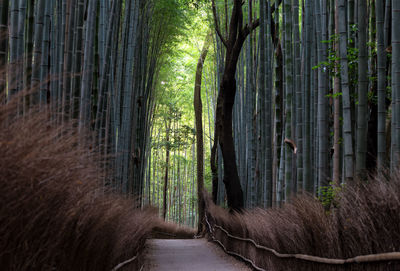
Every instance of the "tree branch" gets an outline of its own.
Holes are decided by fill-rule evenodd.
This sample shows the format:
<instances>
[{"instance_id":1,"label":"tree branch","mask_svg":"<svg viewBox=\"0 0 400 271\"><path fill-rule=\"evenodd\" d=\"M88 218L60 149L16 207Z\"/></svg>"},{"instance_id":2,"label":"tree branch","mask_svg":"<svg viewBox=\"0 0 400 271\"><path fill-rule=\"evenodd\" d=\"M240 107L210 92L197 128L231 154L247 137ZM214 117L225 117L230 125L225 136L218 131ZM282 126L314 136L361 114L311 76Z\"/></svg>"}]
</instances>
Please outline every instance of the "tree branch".
<instances>
[{"instance_id":1,"label":"tree branch","mask_svg":"<svg viewBox=\"0 0 400 271\"><path fill-rule=\"evenodd\" d=\"M228 40L228 45L232 48L236 42L237 41L238 33L240 33L242 29L240 28L239 30L238 26L241 22L239 21L243 19L241 18L242 6L242 1L240 0L234 0L234 3L232 11L230 23L229 27Z\"/></svg>"},{"instance_id":2,"label":"tree branch","mask_svg":"<svg viewBox=\"0 0 400 271\"><path fill-rule=\"evenodd\" d=\"M242 30L242 32L245 38L251 31L252 31L260 25L260 21L261 20L257 19L256 20L250 23L251 24L246 24Z\"/></svg>"},{"instance_id":3,"label":"tree branch","mask_svg":"<svg viewBox=\"0 0 400 271\"><path fill-rule=\"evenodd\" d=\"M275 9L275 5L274 3L271 7L271 14L274 13ZM278 3L278 7L282 2L282 0L279 0Z\"/></svg>"},{"instance_id":4,"label":"tree branch","mask_svg":"<svg viewBox=\"0 0 400 271\"><path fill-rule=\"evenodd\" d=\"M254 21L250 23L245 25L243 29L241 30L242 34L245 37L250 34L250 32L257 28L260 24L260 22L259 18ZM273 5L269 8L271 8L271 14L274 13L275 9L275 5ZM274 21L271 15L271 25L273 24L274 26ZM282 0L279 0L278 3L279 6L282 2ZM271 35L274 34L272 30L271 32ZM274 39L274 36L271 37ZM267 5L269 5L268 2Z\"/></svg>"},{"instance_id":5,"label":"tree branch","mask_svg":"<svg viewBox=\"0 0 400 271\"><path fill-rule=\"evenodd\" d=\"M212 0L212 7L214 20L215 26L216 31L223 44L227 47L227 42L225 38L223 36L220 30L219 23L218 21L216 8L215 4L215 0Z\"/></svg>"},{"instance_id":6,"label":"tree branch","mask_svg":"<svg viewBox=\"0 0 400 271\"><path fill-rule=\"evenodd\" d=\"M240 31L243 27L243 16L242 7L238 10L240 10L239 15L238 15L239 17L238 24L238 28ZM244 5L244 2L243 3Z\"/></svg>"}]
</instances>

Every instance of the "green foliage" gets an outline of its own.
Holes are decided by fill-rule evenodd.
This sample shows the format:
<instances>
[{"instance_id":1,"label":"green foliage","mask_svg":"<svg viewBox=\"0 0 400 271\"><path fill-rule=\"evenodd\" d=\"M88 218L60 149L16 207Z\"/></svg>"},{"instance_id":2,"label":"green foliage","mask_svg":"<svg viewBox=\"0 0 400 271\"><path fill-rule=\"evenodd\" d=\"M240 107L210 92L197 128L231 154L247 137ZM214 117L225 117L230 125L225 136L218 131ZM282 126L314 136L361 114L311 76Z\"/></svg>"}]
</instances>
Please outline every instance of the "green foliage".
<instances>
[{"instance_id":1,"label":"green foliage","mask_svg":"<svg viewBox=\"0 0 400 271\"><path fill-rule=\"evenodd\" d=\"M377 104L378 100L377 93L371 92L373 91L368 91L367 96L368 94L367 98L369 103L373 104ZM374 80L370 80L371 82L376 81L376 79Z\"/></svg>"},{"instance_id":2,"label":"green foliage","mask_svg":"<svg viewBox=\"0 0 400 271\"><path fill-rule=\"evenodd\" d=\"M197 201L195 155L193 146L195 139L193 95L196 67L205 35L209 32L210 14L209 2L197 0L162 0L156 3L156 18L152 19L162 27L168 22L168 28L165 32L171 35L163 45L162 54L158 60L161 64L155 84L155 106L152 124L152 155L157 163L149 165L151 173L149 183L150 187L149 191L159 191L161 198L158 200L154 200L153 204L162 204L162 197L166 165L165 156L167 146L170 151L168 186L168 208L167 219L182 223L193 225L196 215ZM209 163L205 163L205 188L211 187L211 171L209 167ZM213 71L213 64L208 59L204 66L204 74ZM207 115L203 115L205 136L209 133L209 126L207 122ZM206 97L204 89L202 93L203 107L206 108ZM209 161L209 149L205 147L205 161ZM210 86L213 82L204 78L203 82ZM167 142L166 136L168 127L169 138ZM158 29L154 25L154 32ZM205 144L209 145L206 138ZM208 113L204 109L203 114ZM210 55L214 54L211 50Z\"/></svg>"},{"instance_id":3,"label":"green foliage","mask_svg":"<svg viewBox=\"0 0 400 271\"><path fill-rule=\"evenodd\" d=\"M188 28L188 23L190 20L190 11L192 10L186 8L188 0L185 1L181 0L158 0L154 1L153 14L150 23L152 33L153 33L151 42L162 48L161 56L165 57L173 51L177 43L185 36L185 32Z\"/></svg>"},{"instance_id":4,"label":"green foliage","mask_svg":"<svg viewBox=\"0 0 400 271\"><path fill-rule=\"evenodd\" d=\"M342 96L344 94L341 92L337 92L339 93L333 93L326 95L326 97L333 98L334 98L334 99Z\"/></svg>"},{"instance_id":5,"label":"green foliage","mask_svg":"<svg viewBox=\"0 0 400 271\"><path fill-rule=\"evenodd\" d=\"M318 199L319 199L326 210L330 210L332 208L336 208L338 207L339 197L338 199L340 192L344 189L344 185L339 186L333 185L335 184L331 182L328 186L323 186L319 188L318 193Z\"/></svg>"},{"instance_id":6,"label":"green foliage","mask_svg":"<svg viewBox=\"0 0 400 271\"><path fill-rule=\"evenodd\" d=\"M358 59L359 49L355 47L348 47L348 53L347 57L348 59L349 79L349 83L354 86L357 85L358 79Z\"/></svg>"},{"instance_id":7,"label":"green foliage","mask_svg":"<svg viewBox=\"0 0 400 271\"><path fill-rule=\"evenodd\" d=\"M335 77L340 77L340 58L338 54L338 51L334 49L335 42L337 45L339 41L339 36L335 34L328 40L321 41L330 45L328 51L328 57L326 61L319 62L318 65L312 67L313 70L320 68L327 69L330 76ZM347 54L349 74L349 80L352 85L356 85L358 78L358 71L357 73L358 65L358 55L359 51L358 48L353 47L348 45L347 50Z\"/></svg>"},{"instance_id":8,"label":"green foliage","mask_svg":"<svg viewBox=\"0 0 400 271\"><path fill-rule=\"evenodd\" d=\"M354 36L358 31L358 25L356 24L351 24L350 26L350 30L351 36ZM349 39L349 43L351 44L355 42L351 39Z\"/></svg>"}]
</instances>

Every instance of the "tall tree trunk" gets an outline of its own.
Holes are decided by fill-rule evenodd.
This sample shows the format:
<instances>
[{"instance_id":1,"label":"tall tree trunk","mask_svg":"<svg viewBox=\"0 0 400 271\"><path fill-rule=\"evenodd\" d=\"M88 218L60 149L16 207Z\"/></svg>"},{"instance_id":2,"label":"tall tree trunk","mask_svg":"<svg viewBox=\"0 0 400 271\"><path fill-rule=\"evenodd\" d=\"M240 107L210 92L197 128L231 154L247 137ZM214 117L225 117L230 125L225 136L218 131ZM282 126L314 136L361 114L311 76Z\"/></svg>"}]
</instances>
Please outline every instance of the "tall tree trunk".
<instances>
[{"instance_id":1,"label":"tall tree trunk","mask_svg":"<svg viewBox=\"0 0 400 271\"><path fill-rule=\"evenodd\" d=\"M0 1L0 34L2 35L2 39L0 41L0 63L1 67L5 67L7 63L8 49L8 9L9 1ZM5 98L6 92L6 88L7 84L6 79L7 78L6 74L6 70L5 70L1 72L0 77L0 91L1 99Z\"/></svg>"},{"instance_id":2,"label":"tall tree trunk","mask_svg":"<svg viewBox=\"0 0 400 271\"><path fill-rule=\"evenodd\" d=\"M42 45L43 35L42 37L44 23L43 23L45 7L45 0L38 0L35 15L34 44L32 71L31 83L30 88L33 89L38 87L40 82L40 67L42 51L43 51ZM35 93L33 96L33 103L37 103L39 99L38 98L39 96Z\"/></svg>"},{"instance_id":3,"label":"tall tree trunk","mask_svg":"<svg viewBox=\"0 0 400 271\"><path fill-rule=\"evenodd\" d=\"M41 42L42 44L42 51L40 69L40 100L41 104L49 104L48 97L48 83L47 83L49 72L49 53L50 45L49 47L50 41L50 19L52 7L52 2L46 1L44 17L43 24L43 32L42 34L43 38Z\"/></svg>"},{"instance_id":4,"label":"tall tree trunk","mask_svg":"<svg viewBox=\"0 0 400 271\"><path fill-rule=\"evenodd\" d=\"M260 147L258 161L258 169L261 180L259 195L259 206L268 207L272 207L273 189L273 162L272 139L273 132L272 129L272 86L271 61L272 55L271 53L272 43L269 37L271 30L270 18L271 14L271 10L270 6L266 7L265 1L261 1L260 6L260 49L259 78L259 88L258 92L260 108L259 125L260 134L259 135Z\"/></svg>"},{"instance_id":5,"label":"tall tree trunk","mask_svg":"<svg viewBox=\"0 0 400 271\"><path fill-rule=\"evenodd\" d=\"M349 80L348 68L347 47L346 15L345 4L345 0L337 0L339 4L338 3L339 13L339 44L340 64L341 68L340 72L341 80L342 93L343 121L343 127L344 149L344 172L346 180L350 180L353 179L353 145L352 140L351 107L350 95Z\"/></svg>"},{"instance_id":6,"label":"tall tree trunk","mask_svg":"<svg viewBox=\"0 0 400 271\"><path fill-rule=\"evenodd\" d=\"M339 96L340 88L340 78L338 74L339 70L339 60L335 60L335 64L334 91L333 100L334 98L334 140L333 169L333 182L336 186L340 186L340 100ZM335 35L339 37L339 27L338 29L339 23L338 3L336 0L335 21ZM339 46L337 41L334 42L335 49L336 55L339 55Z\"/></svg>"},{"instance_id":7,"label":"tall tree trunk","mask_svg":"<svg viewBox=\"0 0 400 271\"><path fill-rule=\"evenodd\" d=\"M95 121L95 130L97 133L98 137L97 139L100 144L102 143L103 133L101 132L102 128L102 123L104 123L104 119L105 117L103 111L104 104L106 103L106 86L108 82L110 73L109 72L110 64L111 48L114 26L116 18L116 9L118 5L118 0L113 0L112 4L111 15L109 21L107 25L107 29L105 37L105 49L102 58L103 62L100 61L100 65L101 69L100 70L99 91L97 105L97 111Z\"/></svg>"},{"instance_id":8,"label":"tall tree trunk","mask_svg":"<svg viewBox=\"0 0 400 271\"><path fill-rule=\"evenodd\" d=\"M19 90L27 91L23 87L22 81L23 83L24 69L23 70L24 57L27 55L24 55L25 41L25 32L27 7L28 1L26 0L19 0L19 8L18 29L18 43L17 54L20 68L18 70L18 80Z\"/></svg>"},{"instance_id":9,"label":"tall tree trunk","mask_svg":"<svg viewBox=\"0 0 400 271\"><path fill-rule=\"evenodd\" d=\"M202 77L203 65L205 60L208 53L210 35L207 35L206 39L204 43L200 58L199 58L197 66L195 79L194 98L194 103L196 130L196 141L197 175L198 203L198 213L199 217L198 224L198 233L201 233L203 229L203 223L205 204L203 196L204 178L204 154L202 118L202 110L201 89Z\"/></svg>"},{"instance_id":10,"label":"tall tree trunk","mask_svg":"<svg viewBox=\"0 0 400 271\"><path fill-rule=\"evenodd\" d=\"M392 2L392 127L392 139L391 147L392 151L391 164L391 170L393 171L399 168L400 154L400 26L399 28L400 20L400 1L396 0Z\"/></svg>"},{"instance_id":11,"label":"tall tree trunk","mask_svg":"<svg viewBox=\"0 0 400 271\"><path fill-rule=\"evenodd\" d=\"M218 192L218 184L219 186L218 179L218 155L217 157L218 149L218 139L217 134L214 130L214 143L211 149L211 153L210 164L212 175L212 199L215 204L217 204Z\"/></svg>"},{"instance_id":12,"label":"tall tree trunk","mask_svg":"<svg viewBox=\"0 0 400 271\"><path fill-rule=\"evenodd\" d=\"M377 152L378 130L378 104L374 101L370 103L368 99L367 105L368 107L367 111L369 112L367 122L367 141L366 164L366 168L367 172L372 173L376 171L378 153ZM377 78L377 47L372 46L368 46L368 79L369 83L368 90L370 94L374 97L378 97L378 85L377 80L371 78ZM377 46L376 12L376 2L371 0L368 6L369 21L368 36L368 44L373 44Z\"/></svg>"},{"instance_id":13,"label":"tall tree trunk","mask_svg":"<svg viewBox=\"0 0 400 271\"><path fill-rule=\"evenodd\" d=\"M378 158L377 156L378 168L382 168L385 164L386 148L386 108L385 104L386 94L386 53L384 45L384 31L385 9L385 3L382 1L376 1L376 23L377 45L377 70L378 92L378 127L377 134L378 138L377 143L377 150Z\"/></svg>"},{"instance_id":14,"label":"tall tree trunk","mask_svg":"<svg viewBox=\"0 0 400 271\"><path fill-rule=\"evenodd\" d=\"M356 158L356 172L359 177L365 177L366 163L367 135L368 115L367 101L368 85L367 70L368 64L367 39L367 28L368 24L367 7L367 1L358 1L358 45L359 49L358 62L358 94L357 117L357 136L356 151L357 149Z\"/></svg>"},{"instance_id":15,"label":"tall tree trunk","mask_svg":"<svg viewBox=\"0 0 400 271\"><path fill-rule=\"evenodd\" d=\"M228 206L234 210L240 210L244 207L243 196L243 191L240 182L236 162L235 146L234 145L232 123L232 114L236 91L236 80L235 78L237 62L244 42L247 36L259 24L253 23L243 26L242 0L235 0L232 12L229 28L228 39L223 38L217 23L216 24L217 32L226 47L225 66L217 102L216 122L215 127L218 132L219 143L222 153L224 165L224 182L227 194ZM215 3L213 0L213 8L215 21L217 22Z\"/></svg>"},{"instance_id":16,"label":"tall tree trunk","mask_svg":"<svg viewBox=\"0 0 400 271\"><path fill-rule=\"evenodd\" d=\"M256 70L254 57L255 53L254 44L255 46L254 35L250 33L250 35L246 42L246 51L245 55L246 65L245 63L246 77L243 73L243 78L246 78L246 82L244 90L246 90L241 92L245 94L245 101L243 111L246 121L244 122L246 126L246 131L244 139L247 144L240 144L245 146L246 152L245 150L246 155L242 156L247 162L247 166L242 170L244 178L240 180L246 184L245 205L246 207L251 208L256 202L256 194L257 188L255 184L256 182L255 177L256 153L255 134L256 136L255 113L256 98L255 81L255 72ZM248 21L253 22L253 0L248 0ZM240 132L235 132L235 138L236 136ZM240 151L236 153L240 156ZM244 72L244 67L241 68ZM242 168L245 163L242 163Z\"/></svg>"},{"instance_id":17,"label":"tall tree trunk","mask_svg":"<svg viewBox=\"0 0 400 271\"><path fill-rule=\"evenodd\" d=\"M168 182L169 167L170 153L170 134L171 124L171 120L168 120L168 124L166 126L166 159L164 180L164 184L163 203L163 219L166 220L167 208L167 202Z\"/></svg>"},{"instance_id":18,"label":"tall tree trunk","mask_svg":"<svg viewBox=\"0 0 400 271\"><path fill-rule=\"evenodd\" d=\"M241 187L237 169L235 150L232 131L232 112L236 90L236 82L235 77L236 61L234 67L226 68L222 81L220 93L218 96L216 123L216 127L219 131L219 144L221 147L224 165L224 183L226 188L228 204L229 207L235 210L239 210L244 207L243 196L243 192ZM232 64L228 65L232 66Z\"/></svg>"},{"instance_id":19,"label":"tall tree trunk","mask_svg":"<svg viewBox=\"0 0 400 271\"><path fill-rule=\"evenodd\" d=\"M8 75L8 97L15 95L18 90L18 76L19 70L18 72L19 67L18 63L18 25L19 13L18 0L12 0L10 7L10 19L9 30L10 34L9 41L9 65L8 70L9 68Z\"/></svg>"},{"instance_id":20,"label":"tall tree trunk","mask_svg":"<svg viewBox=\"0 0 400 271\"><path fill-rule=\"evenodd\" d=\"M214 133L214 143L212 143L211 129L211 125L210 108L208 94L207 88L206 87L207 102L208 114L209 128L210 148L211 152L210 159L210 165L212 177L212 199L215 205L216 203L217 205L218 189L218 171L217 160L218 162L217 153L217 149L218 143L215 136L215 130ZM212 110L215 106L215 104L213 101L212 104ZM213 119L216 119L215 118L214 109L213 112ZM209 96L213 96L212 92Z\"/></svg>"},{"instance_id":21,"label":"tall tree trunk","mask_svg":"<svg viewBox=\"0 0 400 271\"><path fill-rule=\"evenodd\" d=\"M292 12L293 22L293 33L294 47L293 51L294 65L294 86L295 100L294 107L296 111L294 115L295 127L295 137L293 137L298 148L297 153L293 155L294 159L294 165L296 169L293 177L296 191L302 190L303 184L303 119L303 101L302 97L301 62L300 34L299 25L299 0L292 0L293 2Z\"/></svg>"},{"instance_id":22,"label":"tall tree trunk","mask_svg":"<svg viewBox=\"0 0 400 271\"><path fill-rule=\"evenodd\" d=\"M97 0L89 0L88 9L88 16L85 36L85 40L83 68L82 80L81 85L80 107L79 124L79 129L81 130L84 128L89 128L91 116L91 94L93 79L94 57L94 33L97 5Z\"/></svg>"},{"instance_id":23,"label":"tall tree trunk","mask_svg":"<svg viewBox=\"0 0 400 271\"><path fill-rule=\"evenodd\" d=\"M83 38L84 16L84 12L85 8L84 4L84 0L78 0L76 14L76 28L74 32L75 37L74 50L74 57L73 74L74 74L70 96L70 113L69 111L70 118L79 118L79 103L81 80L81 71L83 51ZM63 83L61 79L60 81L61 87L60 85L59 91L63 90ZM64 48L64 44L60 41L61 44L58 46ZM63 64L59 69L60 74L63 68ZM63 40L63 35L61 35L60 39ZM63 48L61 52L64 52ZM60 61L62 58L60 55Z\"/></svg>"},{"instance_id":24,"label":"tall tree trunk","mask_svg":"<svg viewBox=\"0 0 400 271\"><path fill-rule=\"evenodd\" d=\"M385 49L389 47L391 43L391 29L392 21L391 23L392 17L392 0L386 0L385 6L385 10L384 29L384 47Z\"/></svg>"},{"instance_id":25,"label":"tall tree trunk","mask_svg":"<svg viewBox=\"0 0 400 271\"><path fill-rule=\"evenodd\" d=\"M305 82L304 86L305 90L303 94L304 96L304 127L303 132L304 136L303 143L304 144L303 151L303 188L306 192L312 193L314 189L311 171L312 167L312 147L311 128L312 130L311 121L312 116L311 113L312 102L311 97L312 90L311 77L312 70L311 69L311 60L313 28L312 24L313 22L313 0L309 1L306 1L305 6L305 40L304 66Z\"/></svg>"},{"instance_id":26,"label":"tall tree trunk","mask_svg":"<svg viewBox=\"0 0 400 271\"><path fill-rule=\"evenodd\" d=\"M280 170L282 161L281 157L281 146L283 127L283 63L283 59L281 43L279 39L279 34L277 34L275 48L275 92L274 103L275 107L274 114L274 129L275 133L274 142L274 165L273 167L275 171L273 175L275 185L275 189L274 198L275 196L274 204L278 206L278 194L280 202L280 192L278 192L278 184L280 184L279 175L280 177ZM279 33L279 13L278 2L275 2L276 11L275 14L276 22L275 27L275 33Z\"/></svg>"},{"instance_id":27,"label":"tall tree trunk","mask_svg":"<svg viewBox=\"0 0 400 271\"><path fill-rule=\"evenodd\" d=\"M294 88L293 79L293 65L292 34L292 13L291 0L284 0L283 12L284 20L284 44L283 48L284 52L284 73L285 79L284 83L285 87L285 112L284 116L285 130L285 139L293 140L292 124L293 112L293 92ZM293 179L293 153L291 148L287 145L285 145L285 201L289 202L294 195L295 191L295 187Z\"/></svg>"},{"instance_id":28,"label":"tall tree trunk","mask_svg":"<svg viewBox=\"0 0 400 271\"><path fill-rule=\"evenodd\" d=\"M63 84L64 89L59 91L62 91L62 105L64 112L70 112L70 104L71 98L70 96L72 92L71 90L72 82L72 72L74 41L74 37L77 38L74 34L76 18L75 15L77 0L71 0L69 4L68 18L67 25L65 31L65 49L63 53L60 57L64 57L64 64L62 76Z\"/></svg>"},{"instance_id":29,"label":"tall tree trunk","mask_svg":"<svg viewBox=\"0 0 400 271\"><path fill-rule=\"evenodd\" d=\"M318 69L318 99L317 116L318 138L318 182L320 187L328 185L330 177L329 170L329 145L328 108L328 101L327 97L329 85L328 82L328 75L326 66L322 63L327 60L327 44L322 42L327 40L326 27L326 2L317 0L315 3L315 7L317 39L318 57L318 62L320 65Z\"/></svg>"}]
</instances>

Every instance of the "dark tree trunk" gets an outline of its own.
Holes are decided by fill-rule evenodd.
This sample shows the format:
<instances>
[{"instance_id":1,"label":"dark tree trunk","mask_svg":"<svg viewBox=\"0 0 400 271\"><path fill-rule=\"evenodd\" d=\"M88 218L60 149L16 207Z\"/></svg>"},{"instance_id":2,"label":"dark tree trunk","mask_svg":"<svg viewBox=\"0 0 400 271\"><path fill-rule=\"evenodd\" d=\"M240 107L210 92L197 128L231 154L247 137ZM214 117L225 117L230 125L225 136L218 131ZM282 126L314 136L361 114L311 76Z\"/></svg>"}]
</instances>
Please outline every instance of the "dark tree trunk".
<instances>
[{"instance_id":1,"label":"dark tree trunk","mask_svg":"<svg viewBox=\"0 0 400 271\"><path fill-rule=\"evenodd\" d=\"M216 140L218 140L222 152L224 168L224 182L226 189L228 207L232 210L239 211L244 207L243 196L243 192L240 183L236 162L235 148L233 139L232 118L233 108L236 91L236 83L235 76L238 59L244 42L246 38L252 30L259 26L259 19L252 21L243 26L243 13L242 9L243 1L239 0L234 0L227 37L223 37L219 27L215 3L213 0L212 4L215 26L218 35L226 47L225 66L223 76L217 101L216 120L215 126L216 134Z\"/></svg>"},{"instance_id":2,"label":"dark tree trunk","mask_svg":"<svg viewBox=\"0 0 400 271\"><path fill-rule=\"evenodd\" d=\"M218 140L218 136L217 131L215 128L214 135L214 142L211 151L210 165L212 174L212 199L215 205L216 203L217 205L218 191L218 168L217 164L218 158L217 152Z\"/></svg>"},{"instance_id":3,"label":"dark tree trunk","mask_svg":"<svg viewBox=\"0 0 400 271\"><path fill-rule=\"evenodd\" d=\"M228 205L231 208L235 210L239 210L243 208L244 204L243 199L243 192L240 183L236 162L236 158L232 130L232 112L236 90L235 73L231 74L226 72L226 69L225 71L217 103L217 128L219 131L219 142L223 156L224 166L224 182L226 189Z\"/></svg>"},{"instance_id":4,"label":"dark tree trunk","mask_svg":"<svg viewBox=\"0 0 400 271\"><path fill-rule=\"evenodd\" d=\"M198 223L198 233L200 234L203 230L203 221L205 209L205 204L203 195L204 181L204 167L203 163L204 157L203 134L202 121L202 109L201 92L201 88L203 65L205 60L208 53L209 41L210 34L208 35L204 44L201 55L198 61L196 72L194 94L195 123L196 125L196 144L197 166L197 177L198 199L198 214L199 218Z\"/></svg>"},{"instance_id":5,"label":"dark tree trunk","mask_svg":"<svg viewBox=\"0 0 400 271\"><path fill-rule=\"evenodd\" d=\"M216 128L218 132L218 140L222 153L224 165L224 177L223 181L226 188L228 206L233 210L239 211L244 207L243 196L243 192L240 183L236 162L235 146L234 145L232 123L232 117L234 101L236 93L236 82L235 77L237 64L241 49L249 31L242 30L237 33L235 39L228 41L227 46L224 72L217 101L216 122ZM237 17L241 19L241 8ZM231 24L230 36L232 31L232 22ZM235 16L232 14L232 21Z\"/></svg>"},{"instance_id":6,"label":"dark tree trunk","mask_svg":"<svg viewBox=\"0 0 400 271\"><path fill-rule=\"evenodd\" d=\"M218 143L217 134L215 130L214 135L214 143L211 150L211 157L210 161L212 176L212 199L215 205L216 203L217 205L218 191L218 173L217 162L218 158L217 153L217 147Z\"/></svg>"},{"instance_id":7,"label":"dark tree trunk","mask_svg":"<svg viewBox=\"0 0 400 271\"><path fill-rule=\"evenodd\" d=\"M169 122L166 128L166 165L164 179L164 185L163 204L163 219L166 220L167 206L167 202L168 182L169 165L170 155L170 136L171 120L169 120Z\"/></svg>"}]
</instances>

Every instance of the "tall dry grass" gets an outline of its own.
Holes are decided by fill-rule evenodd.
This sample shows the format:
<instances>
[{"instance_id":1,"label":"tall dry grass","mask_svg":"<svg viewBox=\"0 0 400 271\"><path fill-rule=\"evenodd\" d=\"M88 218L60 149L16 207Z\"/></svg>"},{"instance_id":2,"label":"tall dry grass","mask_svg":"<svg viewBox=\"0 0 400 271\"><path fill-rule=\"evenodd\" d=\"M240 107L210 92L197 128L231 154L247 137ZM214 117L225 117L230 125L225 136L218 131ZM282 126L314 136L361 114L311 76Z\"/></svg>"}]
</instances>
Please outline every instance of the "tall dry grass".
<instances>
[{"instance_id":1,"label":"tall dry grass","mask_svg":"<svg viewBox=\"0 0 400 271\"><path fill-rule=\"evenodd\" d=\"M344 259L362 255L400 251L400 174L396 173L390 177L381 176L347 186L336 195L336 207L327 211L319 200L308 196L302 196L280 209L256 209L239 214L230 215L227 211L208 202L208 214L212 224L217 223L236 236L250 238L259 244L276 250L281 253L305 254L323 257ZM216 230L215 235L229 250L237 252L254 261L256 265L269 270L400 270L400 261L387 262L368 264L349 264L342 266L334 266L323 264L317 264L295 259L279 259L269 252L256 249L251 244L228 238L221 230Z\"/></svg>"},{"instance_id":2,"label":"tall dry grass","mask_svg":"<svg viewBox=\"0 0 400 271\"><path fill-rule=\"evenodd\" d=\"M47 112L33 109L31 113L23 117L16 114L19 106L15 99L6 105L0 105L0 270L111 270L115 265L140 253L156 219L156 213L151 210L138 210L135 201L124 199L109 192L104 192L99 184L102 174L93 158L97 157L80 144L77 132L70 122L61 127L54 126ZM128 266L131 271L139 266L139 260Z\"/></svg>"}]
</instances>

